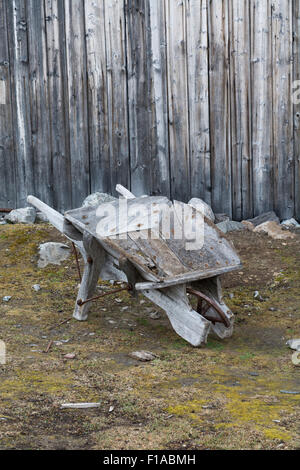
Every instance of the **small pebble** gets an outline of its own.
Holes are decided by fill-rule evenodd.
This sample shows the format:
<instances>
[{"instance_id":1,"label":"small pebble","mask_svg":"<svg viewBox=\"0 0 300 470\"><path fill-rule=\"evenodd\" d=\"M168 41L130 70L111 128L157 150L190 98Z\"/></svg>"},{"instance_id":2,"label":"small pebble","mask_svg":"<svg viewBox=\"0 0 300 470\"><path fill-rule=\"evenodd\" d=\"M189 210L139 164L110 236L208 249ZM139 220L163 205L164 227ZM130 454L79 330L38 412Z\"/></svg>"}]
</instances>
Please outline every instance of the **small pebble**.
<instances>
[{"instance_id":1,"label":"small pebble","mask_svg":"<svg viewBox=\"0 0 300 470\"><path fill-rule=\"evenodd\" d=\"M149 313L151 314L149 315L151 319L156 320L160 319L161 317L160 313L156 311L156 312Z\"/></svg>"},{"instance_id":2,"label":"small pebble","mask_svg":"<svg viewBox=\"0 0 300 470\"><path fill-rule=\"evenodd\" d=\"M10 301L12 297L10 296L7 296L3 297L3 299L4 302L9 302Z\"/></svg>"},{"instance_id":3,"label":"small pebble","mask_svg":"<svg viewBox=\"0 0 300 470\"><path fill-rule=\"evenodd\" d=\"M33 290L36 290L34 291L39 292L41 290L41 286L38 284L32 286Z\"/></svg>"},{"instance_id":4,"label":"small pebble","mask_svg":"<svg viewBox=\"0 0 300 470\"><path fill-rule=\"evenodd\" d=\"M75 359L76 355L75 353L72 353L64 355L65 360L66 359L70 359L71 360Z\"/></svg>"}]
</instances>

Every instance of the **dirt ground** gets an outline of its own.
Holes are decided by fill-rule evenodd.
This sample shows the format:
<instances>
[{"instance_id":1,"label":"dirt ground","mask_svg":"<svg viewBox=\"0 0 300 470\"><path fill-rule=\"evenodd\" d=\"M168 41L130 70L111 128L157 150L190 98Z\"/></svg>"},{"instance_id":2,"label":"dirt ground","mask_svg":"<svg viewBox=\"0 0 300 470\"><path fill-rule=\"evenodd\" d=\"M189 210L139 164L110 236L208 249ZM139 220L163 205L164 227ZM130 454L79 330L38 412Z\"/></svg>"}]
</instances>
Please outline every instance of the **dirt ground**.
<instances>
[{"instance_id":1,"label":"dirt ground","mask_svg":"<svg viewBox=\"0 0 300 470\"><path fill-rule=\"evenodd\" d=\"M242 271L225 276L223 284L226 301L236 315L235 330L232 338L222 341L211 336L206 347L195 349L177 336L162 311L160 319L152 320L149 315L158 309L146 299L133 300L126 292L93 304L89 320L83 323L72 321L59 325L72 316L78 283L75 261L71 258L61 266L49 266L44 269L37 269L38 246L42 242L63 240L57 232L47 225L29 226L0 226L0 339L6 342L8 359L6 365L0 365L0 449L300 449L300 369L291 362L292 351L284 344L288 339L300 337L300 237L286 242L272 240L265 235L248 232L236 233L230 236L241 256L244 265ZM62 410L59 405L69 402L101 402L100 408L88 410ZM151 351L158 356L154 362L142 363L130 358L128 353L142 349ZM53 345L48 353L43 352L51 340L60 342ZM63 358L68 352L77 354L73 360ZM39 283L42 289L36 293L31 287ZM3 296L12 296L10 303L2 302ZM254 299L254 291L259 291L262 300ZM101 283L102 290L112 286L108 283Z\"/></svg>"}]
</instances>

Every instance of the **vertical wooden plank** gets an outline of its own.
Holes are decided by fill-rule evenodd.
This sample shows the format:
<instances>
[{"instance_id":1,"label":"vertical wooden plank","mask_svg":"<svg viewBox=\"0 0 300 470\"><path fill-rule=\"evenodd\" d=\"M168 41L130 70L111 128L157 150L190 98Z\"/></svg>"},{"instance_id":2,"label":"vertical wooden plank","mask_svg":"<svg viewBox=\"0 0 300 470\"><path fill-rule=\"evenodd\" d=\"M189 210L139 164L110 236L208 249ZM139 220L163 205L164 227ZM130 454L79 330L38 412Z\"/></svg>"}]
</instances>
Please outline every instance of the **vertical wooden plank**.
<instances>
[{"instance_id":1,"label":"vertical wooden plank","mask_svg":"<svg viewBox=\"0 0 300 470\"><path fill-rule=\"evenodd\" d=\"M27 12L28 39L29 49L29 68L31 107L32 156L34 163L35 195L49 205L53 205L51 148L51 144L49 118L49 104L47 82L48 78L45 28L45 17L44 2L40 0L27 0L26 4Z\"/></svg>"},{"instance_id":2,"label":"vertical wooden plank","mask_svg":"<svg viewBox=\"0 0 300 470\"><path fill-rule=\"evenodd\" d=\"M66 104L68 98L65 59L64 8L64 4L59 0L45 0L45 4L47 47L48 77L49 107L51 135L52 159L52 187L53 207L57 210L62 212L72 207L71 196L71 172L69 142L69 137L68 133L69 129L68 108Z\"/></svg>"},{"instance_id":3,"label":"vertical wooden plank","mask_svg":"<svg viewBox=\"0 0 300 470\"><path fill-rule=\"evenodd\" d=\"M131 188L133 193L138 196L145 194L149 194L151 190L151 125L151 116L150 112L148 70L149 67L147 49L147 13L145 0L125 0L127 44L128 91L129 132L131 175Z\"/></svg>"},{"instance_id":4,"label":"vertical wooden plank","mask_svg":"<svg viewBox=\"0 0 300 470\"><path fill-rule=\"evenodd\" d=\"M208 0L188 0L187 32L188 44L188 69L189 91L190 141L191 169L191 196L201 198L211 205L210 137L209 108L208 49Z\"/></svg>"},{"instance_id":5,"label":"vertical wooden plank","mask_svg":"<svg viewBox=\"0 0 300 470\"><path fill-rule=\"evenodd\" d=\"M15 196L15 162L12 120L11 98L10 77L10 62L7 35L7 29L5 0L0 0L0 207L5 208L15 208L16 203Z\"/></svg>"},{"instance_id":6,"label":"vertical wooden plank","mask_svg":"<svg viewBox=\"0 0 300 470\"><path fill-rule=\"evenodd\" d=\"M66 57L68 74L68 93L70 145L72 189L72 203L73 207L77 207L81 205L84 198L90 193L89 158L89 141L88 130L89 132L87 105L87 69L85 39L84 8L83 0L64 0L65 4Z\"/></svg>"},{"instance_id":7,"label":"vertical wooden plank","mask_svg":"<svg viewBox=\"0 0 300 470\"><path fill-rule=\"evenodd\" d=\"M118 183L130 188L130 170L129 151L128 128L127 76L125 18L124 13L124 0L105 0L105 21L106 43L107 67L108 106L109 126L110 161L111 165L111 186L113 190Z\"/></svg>"},{"instance_id":8,"label":"vertical wooden plank","mask_svg":"<svg viewBox=\"0 0 300 470\"><path fill-rule=\"evenodd\" d=\"M299 85L293 89L293 94L296 93L293 97L294 103L294 148L295 170L295 213L298 220L300 220L300 102L297 103L296 100L299 96ZM293 69L293 82L300 81L300 0L293 0L293 34L294 32L293 55L294 60Z\"/></svg>"},{"instance_id":9,"label":"vertical wooden plank","mask_svg":"<svg viewBox=\"0 0 300 470\"><path fill-rule=\"evenodd\" d=\"M91 187L92 192L96 191L111 192L109 140L108 121L107 79L106 62L105 25L105 17L104 6L105 0L85 0L85 17L87 60L88 86L88 102L89 124L90 152L90 165Z\"/></svg>"},{"instance_id":10,"label":"vertical wooden plank","mask_svg":"<svg viewBox=\"0 0 300 470\"><path fill-rule=\"evenodd\" d=\"M232 195L231 191L232 187L231 164L231 142L230 101L229 57L228 12L229 0L225 0L221 2L217 0L210 0L210 6L209 37L210 59L209 64L210 72L209 76L210 80L210 121L211 143L212 198L212 206L215 212L219 213L222 212L232 216Z\"/></svg>"},{"instance_id":11,"label":"vertical wooden plank","mask_svg":"<svg viewBox=\"0 0 300 470\"><path fill-rule=\"evenodd\" d=\"M166 4L167 49L168 75L169 120L170 161L171 177L171 192L172 198L188 201L191 193L190 184L189 126L188 99L187 45L186 26L186 2L182 1L165 0Z\"/></svg>"},{"instance_id":12,"label":"vertical wooden plank","mask_svg":"<svg viewBox=\"0 0 300 470\"><path fill-rule=\"evenodd\" d=\"M17 188L16 199L16 204L19 208L27 205L27 195L34 194L35 190L31 144L30 100L29 89L30 91L28 66L29 60L27 42L27 28L26 5L25 0L11 0L6 2L10 58L11 64L12 102L14 135L16 163L16 184Z\"/></svg>"},{"instance_id":13,"label":"vertical wooden plank","mask_svg":"<svg viewBox=\"0 0 300 470\"><path fill-rule=\"evenodd\" d=\"M165 6L165 2L161 0L147 0L149 15L149 30L148 45L150 66L148 79L151 85L151 95L150 102L152 113L152 153L151 190L151 194L170 196L170 171L169 148L168 115L168 102L167 83L166 32L165 23L166 17Z\"/></svg>"},{"instance_id":14,"label":"vertical wooden plank","mask_svg":"<svg viewBox=\"0 0 300 470\"><path fill-rule=\"evenodd\" d=\"M292 45L293 41L292 32L292 3L285 0L273 0L272 9L272 37L273 51L272 55L273 59L272 69L273 73L273 137L274 159L274 204L275 210L280 218L291 218L294 214L294 158L293 135L293 111L292 94L293 66L292 62L293 58L293 52Z\"/></svg>"},{"instance_id":15,"label":"vertical wooden plank","mask_svg":"<svg viewBox=\"0 0 300 470\"><path fill-rule=\"evenodd\" d=\"M252 115L252 141L253 163L253 187L254 215L258 215L266 211L273 209L273 178L272 174L273 168L272 127L272 58L271 9L271 0L251 0L251 43L251 53L252 69L251 73Z\"/></svg>"},{"instance_id":16,"label":"vertical wooden plank","mask_svg":"<svg viewBox=\"0 0 300 470\"><path fill-rule=\"evenodd\" d=\"M230 0L230 42L231 50L230 61L231 71L230 75L231 101L232 167L232 187L233 209L233 218L236 220L247 219L253 217L252 192L252 157L251 134L251 89L250 82L251 76L250 63L250 12L248 0Z\"/></svg>"}]
</instances>

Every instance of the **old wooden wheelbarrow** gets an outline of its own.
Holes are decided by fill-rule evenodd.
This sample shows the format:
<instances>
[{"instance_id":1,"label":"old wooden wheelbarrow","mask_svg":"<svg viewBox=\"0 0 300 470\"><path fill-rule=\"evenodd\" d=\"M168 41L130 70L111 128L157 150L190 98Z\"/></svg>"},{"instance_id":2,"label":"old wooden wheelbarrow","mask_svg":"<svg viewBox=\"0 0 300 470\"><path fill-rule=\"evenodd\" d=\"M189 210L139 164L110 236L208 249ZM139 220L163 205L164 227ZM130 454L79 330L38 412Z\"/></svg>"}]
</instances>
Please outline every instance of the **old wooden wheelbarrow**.
<instances>
[{"instance_id":1,"label":"old wooden wheelbarrow","mask_svg":"<svg viewBox=\"0 0 300 470\"><path fill-rule=\"evenodd\" d=\"M175 331L193 346L199 346L206 342L210 329L222 339L232 336L234 319L232 313L223 301L220 276L241 267L240 260L232 245L212 222L201 214L203 244L187 247L187 240L184 229L178 237L178 229L187 221L191 231L195 231L195 224L199 224L199 210L179 202L172 202L163 197L147 197L137 198L125 188L118 184L117 191L123 196L119 200L96 207L84 207L66 212L64 216L33 196L28 196L28 202L46 215L50 223L69 239L80 252L84 261L85 267L75 307L74 318L81 321L87 320L90 306L99 279L126 282L130 291L135 295L139 292L165 311ZM192 296L197 297L197 308L193 308L190 302ZM165 229L160 228L163 222Z\"/></svg>"}]
</instances>

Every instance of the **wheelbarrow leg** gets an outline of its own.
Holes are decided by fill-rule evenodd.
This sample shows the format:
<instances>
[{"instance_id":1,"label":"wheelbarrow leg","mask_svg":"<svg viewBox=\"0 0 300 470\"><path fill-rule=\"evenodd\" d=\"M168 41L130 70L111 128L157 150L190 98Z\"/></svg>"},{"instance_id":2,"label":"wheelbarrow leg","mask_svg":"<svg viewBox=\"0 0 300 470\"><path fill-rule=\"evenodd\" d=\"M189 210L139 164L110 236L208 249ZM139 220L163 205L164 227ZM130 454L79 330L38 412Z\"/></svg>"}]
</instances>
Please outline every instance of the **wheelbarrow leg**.
<instances>
[{"instance_id":1,"label":"wheelbarrow leg","mask_svg":"<svg viewBox=\"0 0 300 470\"><path fill-rule=\"evenodd\" d=\"M180 285L159 290L155 289L151 290L142 291L143 295L163 309L166 313L176 333L191 344L196 347L206 343L208 334L210 330L211 324L210 322L193 310L193 309L189 303L186 293L186 285Z\"/></svg>"},{"instance_id":2,"label":"wheelbarrow leg","mask_svg":"<svg viewBox=\"0 0 300 470\"><path fill-rule=\"evenodd\" d=\"M83 250L80 250L84 258L85 266L81 284L79 290L73 315L76 320L83 321L87 320L88 316L88 312L91 306L90 302L80 306L80 301L84 301L92 297L95 291L101 270L105 262L105 252L98 242L90 235L85 233L83 237Z\"/></svg>"}]
</instances>

